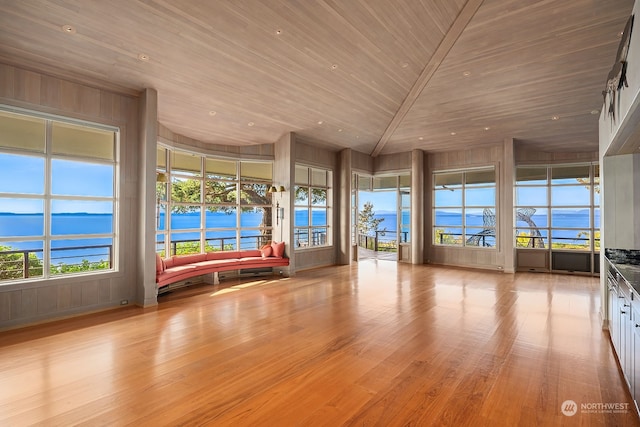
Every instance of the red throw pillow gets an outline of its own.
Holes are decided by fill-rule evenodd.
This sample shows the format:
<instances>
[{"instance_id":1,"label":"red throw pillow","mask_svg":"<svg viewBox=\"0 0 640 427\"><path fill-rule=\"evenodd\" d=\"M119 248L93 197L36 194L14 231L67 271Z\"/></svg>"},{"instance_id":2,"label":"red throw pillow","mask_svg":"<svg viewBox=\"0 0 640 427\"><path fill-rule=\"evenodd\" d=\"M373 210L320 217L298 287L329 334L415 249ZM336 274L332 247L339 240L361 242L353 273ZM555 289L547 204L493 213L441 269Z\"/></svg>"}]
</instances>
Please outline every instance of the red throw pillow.
<instances>
[{"instance_id":1,"label":"red throw pillow","mask_svg":"<svg viewBox=\"0 0 640 427\"><path fill-rule=\"evenodd\" d=\"M273 250L271 246L265 246L260 250L263 258L269 257L272 256L273 252Z\"/></svg>"},{"instance_id":2,"label":"red throw pillow","mask_svg":"<svg viewBox=\"0 0 640 427\"><path fill-rule=\"evenodd\" d=\"M271 246L273 250L273 256L278 258L282 258L284 254L285 244L284 242L278 242L280 243L272 242Z\"/></svg>"},{"instance_id":3,"label":"red throw pillow","mask_svg":"<svg viewBox=\"0 0 640 427\"><path fill-rule=\"evenodd\" d=\"M159 254L156 253L156 273L160 273L164 271L165 269L164 263L163 262Z\"/></svg>"}]
</instances>

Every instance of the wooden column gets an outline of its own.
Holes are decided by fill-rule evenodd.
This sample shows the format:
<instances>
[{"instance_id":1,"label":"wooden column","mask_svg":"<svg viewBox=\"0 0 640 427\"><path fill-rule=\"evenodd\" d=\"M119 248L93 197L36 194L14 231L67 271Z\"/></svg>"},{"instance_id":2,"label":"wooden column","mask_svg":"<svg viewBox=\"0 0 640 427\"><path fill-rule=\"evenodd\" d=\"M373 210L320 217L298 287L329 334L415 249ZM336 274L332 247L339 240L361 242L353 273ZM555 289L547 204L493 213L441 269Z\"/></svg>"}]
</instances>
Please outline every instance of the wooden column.
<instances>
[{"instance_id":1,"label":"wooden column","mask_svg":"<svg viewBox=\"0 0 640 427\"><path fill-rule=\"evenodd\" d=\"M138 238L139 242L138 249L138 259L136 299L136 303L143 306L157 305L157 288L155 280L155 248L156 220L155 216L156 210L156 177L158 120L157 116L158 96L156 89L146 89L142 94L140 99L139 120L140 125L139 132L140 152L138 170L139 189ZM122 220L127 221L124 214Z\"/></svg>"},{"instance_id":2,"label":"wooden column","mask_svg":"<svg viewBox=\"0 0 640 427\"><path fill-rule=\"evenodd\" d=\"M498 186L499 190L498 209L499 224L496 224L499 241L497 242L499 251L503 253L503 270L507 273L515 273L514 217L514 198L513 193L515 168L514 147L514 142L513 138L506 138L503 143L503 160L497 172Z\"/></svg>"},{"instance_id":3,"label":"wooden column","mask_svg":"<svg viewBox=\"0 0 640 427\"><path fill-rule=\"evenodd\" d=\"M278 268L288 275L295 275L295 256L292 245L294 241L293 229L294 209L294 201L295 197L294 190L295 164L295 133L287 133L280 138L275 144L274 163L274 184L277 186L284 186L286 191L283 193L274 193L272 201L274 209L272 211L274 216L277 215L276 208L276 204L279 204L280 208L284 209L284 218L278 220L276 225L275 216L272 221L273 227L273 241L285 241L285 253L290 259L290 265L286 267Z\"/></svg>"},{"instance_id":4,"label":"wooden column","mask_svg":"<svg viewBox=\"0 0 640 427\"><path fill-rule=\"evenodd\" d=\"M411 264L424 264L424 247L425 243L424 238L424 197L425 191L424 184L425 180L424 169L424 154L422 150L413 150L411 153L411 244Z\"/></svg>"},{"instance_id":5,"label":"wooden column","mask_svg":"<svg viewBox=\"0 0 640 427\"><path fill-rule=\"evenodd\" d=\"M340 212L339 216L340 220L339 226L338 245L338 255L337 260L339 264L346 265L350 264L352 260L352 252L351 231L352 227L351 220L351 193L352 171L351 167L352 155L351 149L343 149L339 154L339 180L340 184L339 189L339 203L338 208Z\"/></svg>"}]
</instances>

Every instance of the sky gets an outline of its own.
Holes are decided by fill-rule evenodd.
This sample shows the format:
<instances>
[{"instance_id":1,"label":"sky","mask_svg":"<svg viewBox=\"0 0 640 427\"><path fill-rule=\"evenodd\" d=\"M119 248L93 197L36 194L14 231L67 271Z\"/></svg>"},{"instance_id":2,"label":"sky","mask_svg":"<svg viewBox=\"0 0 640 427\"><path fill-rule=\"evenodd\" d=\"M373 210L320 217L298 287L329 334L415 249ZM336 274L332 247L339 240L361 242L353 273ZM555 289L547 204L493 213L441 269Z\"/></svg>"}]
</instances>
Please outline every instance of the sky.
<instances>
[{"instance_id":1,"label":"sky","mask_svg":"<svg viewBox=\"0 0 640 427\"><path fill-rule=\"evenodd\" d=\"M359 209L361 210L366 202L371 202L373 205L373 211L378 214L389 213L396 213L397 199L397 193L394 189L393 191L381 191L373 192L359 191L358 195Z\"/></svg>"},{"instance_id":2,"label":"sky","mask_svg":"<svg viewBox=\"0 0 640 427\"><path fill-rule=\"evenodd\" d=\"M54 159L51 165L51 185L53 194L72 196L86 196L113 197L113 177L114 169L113 165L97 164L91 164L84 162ZM37 157L0 153L0 193L11 194L20 193L38 195L44 194L45 178L44 168L45 158ZM77 200L54 200L52 207L52 213L69 212L106 213L112 212L112 202ZM9 197L0 197L0 212L25 213L43 213L43 199L16 198Z\"/></svg>"}]
</instances>

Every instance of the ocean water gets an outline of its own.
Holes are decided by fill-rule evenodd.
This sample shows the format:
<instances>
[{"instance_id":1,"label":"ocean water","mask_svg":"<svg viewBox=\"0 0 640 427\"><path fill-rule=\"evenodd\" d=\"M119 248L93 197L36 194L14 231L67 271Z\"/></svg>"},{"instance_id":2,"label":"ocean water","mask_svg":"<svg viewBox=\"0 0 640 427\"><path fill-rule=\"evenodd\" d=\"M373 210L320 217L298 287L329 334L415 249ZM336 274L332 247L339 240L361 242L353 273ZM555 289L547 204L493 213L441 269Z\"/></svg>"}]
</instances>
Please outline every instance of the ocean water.
<instances>
[{"instance_id":1,"label":"ocean water","mask_svg":"<svg viewBox=\"0 0 640 427\"><path fill-rule=\"evenodd\" d=\"M20 241L22 237L43 235L43 216L36 214L20 214L0 213L0 237L16 236L16 241L2 244L17 249L42 249L40 242L30 242ZM56 236L79 234L112 233L112 216L108 214L74 214L53 214L51 224L52 234ZM262 212L242 212L238 223L237 216L218 212L206 212L206 223L208 228L234 228L238 225L245 229L241 230L241 236L250 236L260 234L256 229L262 222ZM575 230L558 230L553 236L572 238L576 236L580 229L589 230L589 211L574 211L552 214L554 228L571 228ZM200 227L200 213L172 214L172 229L179 234L179 240L197 240L200 236L199 232L181 230L196 229ZM104 257L104 249L96 248L91 250L87 249L81 254L76 251L57 251L56 255L72 263L81 255L93 261ZM393 231L381 236L381 240L396 240L397 214L385 212L374 217L383 219L379 228ZM54 241L52 247L75 246L110 245L110 239L98 238L85 238L87 239ZM437 212L439 227L448 232L457 230L448 228L460 222L460 215ZM468 226L483 227L483 216L479 214L467 214L465 220ZM220 230L207 232L207 238L212 239L235 236L235 231ZM532 218L539 227L548 227L548 219L546 215L535 214ZM295 223L300 225L308 223L307 211L297 211ZM314 212L313 224L326 224L323 212ZM409 231L409 216L407 212L403 219L403 225L400 233ZM596 211L595 224L599 226L600 220L599 211ZM160 214L160 225L164 226L164 215ZM526 227L526 223L518 222L516 227ZM38 257L42 257L42 252L35 252Z\"/></svg>"}]
</instances>

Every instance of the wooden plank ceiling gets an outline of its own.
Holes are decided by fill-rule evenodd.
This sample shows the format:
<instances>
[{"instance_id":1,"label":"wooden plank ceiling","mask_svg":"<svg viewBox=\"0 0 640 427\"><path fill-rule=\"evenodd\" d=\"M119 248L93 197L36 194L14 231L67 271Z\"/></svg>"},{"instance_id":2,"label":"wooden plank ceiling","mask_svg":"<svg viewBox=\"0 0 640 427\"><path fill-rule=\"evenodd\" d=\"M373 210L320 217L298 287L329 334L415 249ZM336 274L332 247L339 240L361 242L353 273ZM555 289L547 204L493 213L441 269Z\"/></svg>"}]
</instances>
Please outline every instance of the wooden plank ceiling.
<instances>
[{"instance_id":1,"label":"wooden plank ceiling","mask_svg":"<svg viewBox=\"0 0 640 427\"><path fill-rule=\"evenodd\" d=\"M0 61L100 87L134 93L148 86L159 90L159 121L174 132L205 142L234 145L271 143L290 130L306 141L336 149L347 147L372 155L392 153L418 148L428 151L443 151L499 143L505 138L513 138L529 148L544 151L597 151L598 144L597 124L606 77L613 64L621 32L633 6L633 0L393 0L219 0L207 2L196 0L82 0L0 0Z\"/></svg>"}]
</instances>

